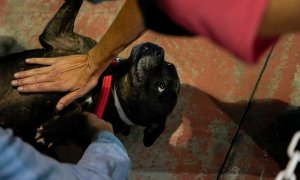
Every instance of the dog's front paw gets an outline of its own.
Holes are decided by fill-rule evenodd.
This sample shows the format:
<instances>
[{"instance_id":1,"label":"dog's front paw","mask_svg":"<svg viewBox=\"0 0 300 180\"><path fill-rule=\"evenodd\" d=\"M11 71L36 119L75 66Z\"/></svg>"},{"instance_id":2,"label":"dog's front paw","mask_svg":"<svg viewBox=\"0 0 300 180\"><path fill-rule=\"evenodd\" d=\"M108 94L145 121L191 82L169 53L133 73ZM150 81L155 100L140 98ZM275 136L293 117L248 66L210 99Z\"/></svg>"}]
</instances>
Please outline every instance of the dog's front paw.
<instances>
[{"instance_id":1,"label":"dog's front paw","mask_svg":"<svg viewBox=\"0 0 300 180\"><path fill-rule=\"evenodd\" d=\"M69 144L73 143L80 146L85 148L90 141L90 138L87 130L85 116L82 115L77 113L73 113L75 114L71 114L63 116L56 116L53 118L49 120L40 127L37 130L36 136L35 138L37 143L41 143L49 148L54 147L58 145Z\"/></svg>"},{"instance_id":2,"label":"dog's front paw","mask_svg":"<svg viewBox=\"0 0 300 180\"><path fill-rule=\"evenodd\" d=\"M45 123L40 126L37 130L37 132L35 138L37 143L40 143L48 147L49 148L53 146L55 146L66 143L66 136L64 128L64 124L62 120L59 116L55 116L55 117L49 120Z\"/></svg>"}]
</instances>

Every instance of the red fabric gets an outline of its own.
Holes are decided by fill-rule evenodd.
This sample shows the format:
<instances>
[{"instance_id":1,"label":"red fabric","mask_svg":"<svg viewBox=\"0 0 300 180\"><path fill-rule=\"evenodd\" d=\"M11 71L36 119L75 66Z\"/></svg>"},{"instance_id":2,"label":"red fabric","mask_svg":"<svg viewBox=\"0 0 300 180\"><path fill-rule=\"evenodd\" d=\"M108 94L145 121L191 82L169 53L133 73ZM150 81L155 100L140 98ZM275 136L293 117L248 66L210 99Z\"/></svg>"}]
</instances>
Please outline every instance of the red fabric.
<instances>
[{"instance_id":1,"label":"red fabric","mask_svg":"<svg viewBox=\"0 0 300 180\"><path fill-rule=\"evenodd\" d=\"M95 113L98 118L102 118L104 112L108 99L110 92L112 81L112 75L105 75L102 82L102 88L100 90L98 100L95 109Z\"/></svg>"},{"instance_id":2,"label":"red fabric","mask_svg":"<svg viewBox=\"0 0 300 180\"><path fill-rule=\"evenodd\" d=\"M272 44L277 40L277 37L266 39L259 39L256 37L257 31L266 8L268 0L158 0L158 5L162 11L164 11L172 20L193 33L206 36L219 45L227 49L238 57L247 62L251 63L256 62L261 54Z\"/></svg>"}]
</instances>

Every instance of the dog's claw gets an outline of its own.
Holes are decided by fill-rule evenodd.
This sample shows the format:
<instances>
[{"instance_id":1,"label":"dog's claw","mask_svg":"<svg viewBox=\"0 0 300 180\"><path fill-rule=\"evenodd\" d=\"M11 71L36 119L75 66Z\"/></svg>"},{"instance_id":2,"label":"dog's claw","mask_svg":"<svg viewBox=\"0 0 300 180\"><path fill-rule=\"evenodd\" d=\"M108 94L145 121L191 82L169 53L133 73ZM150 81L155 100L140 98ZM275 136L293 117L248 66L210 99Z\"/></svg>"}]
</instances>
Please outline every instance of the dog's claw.
<instances>
[{"instance_id":1,"label":"dog's claw","mask_svg":"<svg viewBox=\"0 0 300 180\"><path fill-rule=\"evenodd\" d=\"M43 126L41 126L36 130L38 131L42 131L43 130Z\"/></svg>"},{"instance_id":2,"label":"dog's claw","mask_svg":"<svg viewBox=\"0 0 300 180\"><path fill-rule=\"evenodd\" d=\"M49 149L53 144L52 141L48 146Z\"/></svg>"},{"instance_id":3,"label":"dog's claw","mask_svg":"<svg viewBox=\"0 0 300 180\"><path fill-rule=\"evenodd\" d=\"M38 143L43 143L41 144L45 145L45 141L44 138L41 138L36 141Z\"/></svg>"},{"instance_id":4,"label":"dog's claw","mask_svg":"<svg viewBox=\"0 0 300 180\"><path fill-rule=\"evenodd\" d=\"M37 132L35 138L36 140L40 138L39 137L41 136L41 133Z\"/></svg>"}]
</instances>

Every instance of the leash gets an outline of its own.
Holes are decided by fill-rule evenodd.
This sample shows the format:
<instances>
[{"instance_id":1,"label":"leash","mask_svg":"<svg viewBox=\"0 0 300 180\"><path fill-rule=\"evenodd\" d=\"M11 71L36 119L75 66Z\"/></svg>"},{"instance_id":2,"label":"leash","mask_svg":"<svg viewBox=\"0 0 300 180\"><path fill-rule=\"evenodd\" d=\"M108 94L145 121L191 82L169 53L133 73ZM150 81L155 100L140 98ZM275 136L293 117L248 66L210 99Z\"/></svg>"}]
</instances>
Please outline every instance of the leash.
<instances>
[{"instance_id":1,"label":"leash","mask_svg":"<svg viewBox=\"0 0 300 180\"><path fill-rule=\"evenodd\" d=\"M110 91L112 83L112 75L105 75L103 78L102 82L102 86L99 92L99 95L94 112L98 118L102 118L105 108L107 104L108 98L110 94ZM119 63L119 58L117 57L112 61L112 65L115 65Z\"/></svg>"},{"instance_id":2,"label":"leash","mask_svg":"<svg viewBox=\"0 0 300 180\"><path fill-rule=\"evenodd\" d=\"M104 76L101 89L100 90L99 96L97 102L94 113L95 113L98 118L102 118L104 110L106 106L110 92L111 85L112 79L112 75L108 75Z\"/></svg>"}]
</instances>

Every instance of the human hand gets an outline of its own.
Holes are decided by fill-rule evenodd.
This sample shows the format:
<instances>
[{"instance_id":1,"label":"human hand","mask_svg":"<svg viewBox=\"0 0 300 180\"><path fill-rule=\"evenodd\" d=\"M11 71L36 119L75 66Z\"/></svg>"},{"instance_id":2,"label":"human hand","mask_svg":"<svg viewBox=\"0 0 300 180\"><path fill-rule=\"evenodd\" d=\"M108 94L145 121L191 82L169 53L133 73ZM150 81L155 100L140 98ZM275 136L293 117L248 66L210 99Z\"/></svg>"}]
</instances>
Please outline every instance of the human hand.
<instances>
[{"instance_id":1,"label":"human hand","mask_svg":"<svg viewBox=\"0 0 300 180\"><path fill-rule=\"evenodd\" d=\"M113 135L114 133L113 128L111 123L108 122L102 119L99 119L95 114L87 112L83 112L82 114L86 117L88 126L88 130L90 134L91 138L92 137L96 134L94 133L105 130L111 132Z\"/></svg>"},{"instance_id":2,"label":"human hand","mask_svg":"<svg viewBox=\"0 0 300 180\"><path fill-rule=\"evenodd\" d=\"M46 65L43 67L15 73L14 75L15 79L10 83L14 86L18 86L18 91L23 92L48 92L52 91L63 92L69 92L63 97L59 100L56 106L56 110L61 110L76 99L88 93L91 89L95 87L97 83L100 76L106 67L103 67L103 69L97 69L93 62L88 55L72 55L68 56L49 58L35 58L27 59L26 62L30 64L35 64Z\"/></svg>"}]
</instances>

